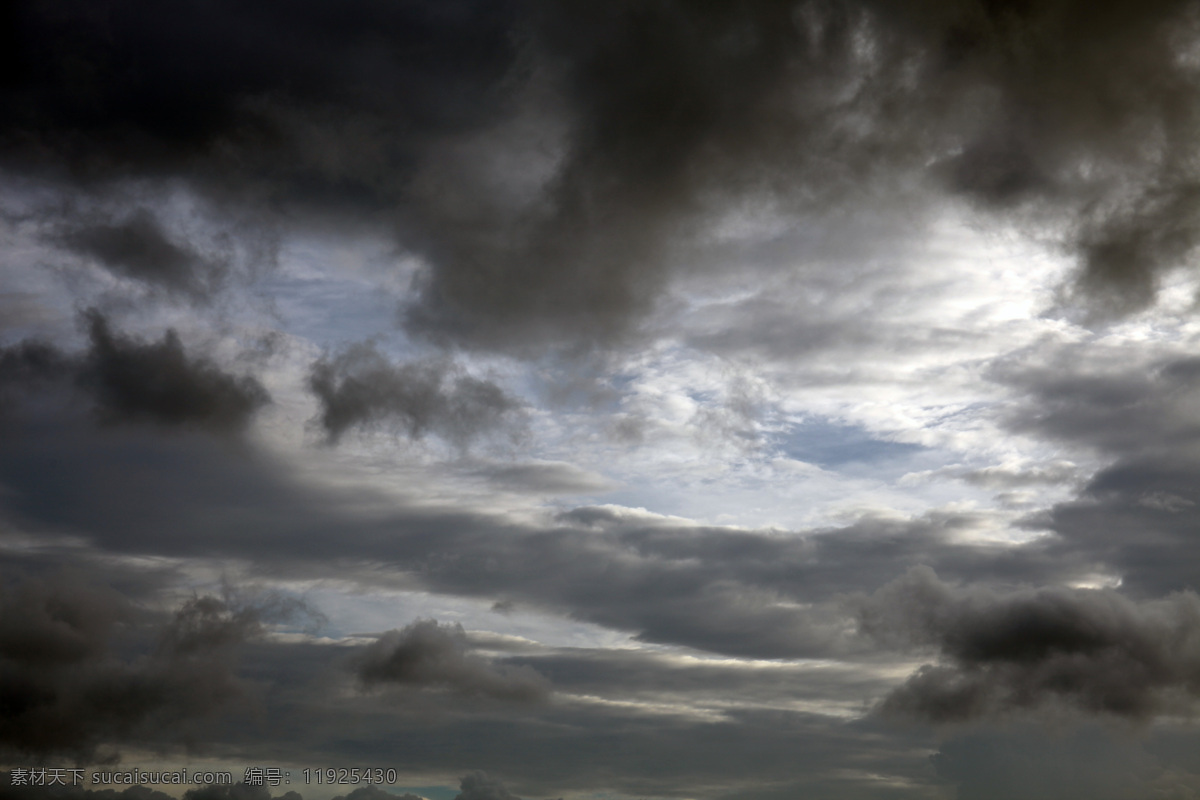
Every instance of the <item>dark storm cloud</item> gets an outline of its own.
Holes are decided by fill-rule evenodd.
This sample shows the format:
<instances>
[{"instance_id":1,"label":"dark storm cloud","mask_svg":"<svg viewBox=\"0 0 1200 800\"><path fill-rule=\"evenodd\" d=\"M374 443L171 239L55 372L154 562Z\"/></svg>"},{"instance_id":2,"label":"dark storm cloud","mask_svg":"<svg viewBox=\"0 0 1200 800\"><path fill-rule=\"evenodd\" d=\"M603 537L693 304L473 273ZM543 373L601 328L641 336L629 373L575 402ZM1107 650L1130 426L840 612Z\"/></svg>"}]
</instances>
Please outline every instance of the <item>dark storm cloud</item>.
<instances>
[{"instance_id":1,"label":"dark storm cloud","mask_svg":"<svg viewBox=\"0 0 1200 800\"><path fill-rule=\"evenodd\" d=\"M6 122L2 141L10 166L20 169L57 171L65 165L81 180L182 175L231 190L236 195L286 189L335 204L377 206L409 164L406 148L423 136L454 132L483 117L494 104L489 95L512 58L508 30L512 12L504 5L351 2L334 10L319 3L257 5L184 3L167 13L120 0L83 8L18 3L9 14L11 43L2 103Z\"/></svg>"},{"instance_id":2,"label":"dark storm cloud","mask_svg":"<svg viewBox=\"0 0 1200 800\"><path fill-rule=\"evenodd\" d=\"M1012 406L1003 421L1015 431L1092 447L1106 455L1131 457L1153 453L1180 452L1200 440L1200 427L1193 414L1194 397L1200 386L1200 360L1188 357L1150 361L1128 348L1087 348L1068 346L1051 350L1046 357L1033 356L1027 361L1002 362L992 369L991 377L1024 393L1029 402Z\"/></svg>"},{"instance_id":3,"label":"dark storm cloud","mask_svg":"<svg viewBox=\"0 0 1200 800\"><path fill-rule=\"evenodd\" d=\"M243 429L257 410L271 399L264 388L254 377L229 375L205 357L189 357L175 331L169 329L160 342L146 343L112 330L106 318L94 309L83 314L91 345L83 355L69 355L46 343L27 341L0 350L0 401L21 396L32 398L49 390L77 389L90 399L97 420L104 424L149 423L170 427L196 428L219 433L234 433Z\"/></svg>"},{"instance_id":4,"label":"dark storm cloud","mask_svg":"<svg viewBox=\"0 0 1200 800\"><path fill-rule=\"evenodd\" d=\"M319 626L325 620L321 614L302 600L271 593L240 594L232 587L226 585L222 597L209 596L197 597L183 604L177 612L171 625L165 628L160 637L160 649L172 654L185 656L200 652L214 652L230 648L263 635L271 623L306 621L311 626Z\"/></svg>"},{"instance_id":5,"label":"dark storm cloud","mask_svg":"<svg viewBox=\"0 0 1200 800\"><path fill-rule=\"evenodd\" d=\"M1029 527L1056 531L1061 539L1057 552L1072 552L1108 565L1108 571L1122 578L1124 588L1141 596L1153 596L1163 592L1200 589L1194 565L1200 553L1195 534L1200 498L1200 461L1189 453L1124 459L1094 475L1076 499L1061 503L1027 520Z\"/></svg>"},{"instance_id":6,"label":"dark storm cloud","mask_svg":"<svg viewBox=\"0 0 1200 800\"><path fill-rule=\"evenodd\" d=\"M1196 244L1195 176L1185 165L1194 153L1189 141L1197 123L1196 76L1189 62L1195 57L1196 7L1187 2L1085 4L1069 2L1003 4L932 2L904 7L901 26L921 25L934 68L947 87L961 88L979 124L961 130L958 151L933 168L944 175L950 187L992 208L1019 207L1050 214L1066 206L1067 240L1084 268L1079 286L1103 305L1125 310L1151 300L1160 270L1177 264Z\"/></svg>"},{"instance_id":7,"label":"dark storm cloud","mask_svg":"<svg viewBox=\"0 0 1200 800\"><path fill-rule=\"evenodd\" d=\"M56 581L30 580L7 589L0 600L0 698L5 710L0 727L0 746L11 753L42 758L62 754L82 761L97 757L98 751L128 742L171 743L187 736L192 723L200 721L243 692L231 669L235 646L261 633L263 623L280 619L279 603L240 604L212 597L197 597L185 604L167 624L157 624L115 592L62 578ZM126 641L133 633L150 634L156 641L132 657L120 658L117 645L138 648L137 641Z\"/></svg>"},{"instance_id":8,"label":"dark storm cloud","mask_svg":"<svg viewBox=\"0 0 1200 800\"><path fill-rule=\"evenodd\" d=\"M556 94L549 112L559 118L564 132L550 143L556 158L551 176L517 212L470 188L487 186L479 175L441 182L422 208L421 228L431 240L425 249L432 263L420 287L422 303L409 310L409 327L486 346L563 336L591 341L619 336L652 309L683 236L696 233L707 215L720 212L728 201L770 194L800 203L842 197L876 165L886 173L905 161L904 147L893 147L874 120L884 88L865 50L854 52L855 20L863 9L837 6L808 7L817 30L807 23L801 7L782 3L699 4L670 2L657 4L617 3L600 6L528 4L533 57ZM838 123L854 113L863 123L855 129Z\"/></svg>"},{"instance_id":9,"label":"dark storm cloud","mask_svg":"<svg viewBox=\"0 0 1200 800\"><path fill-rule=\"evenodd\" d=\"M518 702L532 702L545 699L551 690L546 679L530 668L490 664L481 657L471 654L464 630L457 624L440 625L434 620L419 620L402 629L387 632L357 655L354 672L366 688L390 685L449 691L469 696L478 696Z\"/></svg>"},{"instance_id":10,"label":"dark storm cloud","mask_svg":"<svg viewBox=\"0 0 1200 800\"><path fill-rule=\"evenodd\" d=\"M394 365L370 346L359 344L330 359L322 359L313 365L307 385L322 403L318 422L330 441L335 443L349 430L379 428L397 430L412 440L432 433L461 448L484 434L507 431L511 435L518 435L521 424L519 402L493 382L471 376L448 360L426 360Z\"/></svg>"},{"instance_id":11,"label":"dark storm cloud","mask_svg":"<svg viewBox=\"0 0 1200 800\"><path fill-rule=\"evenodd\" d=\"M566 125L557 173L528 215L497 211L485 200L459 200L469 187L487 185L476 175L444 189L423 207L431 268L410 321L477 342L514 335L512 324L611 333L649 309L676 240L730 201L767 196L802 214L848 199L891 193L913 172L991 213L1026 220L1035 231L1049 223L1083 265L1082 287L1108 306L1135 306L1151 299L1160 270L1178 263L1195 243L1194 175L1188 167L1196 123L1196 76L1186 63L1196 34L1192 3L1106 4L1101 10L1080 2L997 4L934 0L916 4L751 2L738 4L610 3L600 7L533 5L533 47L559 88Z\"/></svg>"},{"instance_id":12,"label":"dark storm cloud","mask_svg":"<svg viewBox=\"0 0 1200 800\"><path fill-rule=\"evenodd\" d=\"M1025 397L1004 411L1003 422L1012 430L1054 442L1087 448L1109 461L1080 487L1076 497L1026 519L1024 524L1031 529L1055 531L1058 539L1046 542L1046 554L1099 564L1099 572L1122 578L1124 589L1142 597L1159 596L1166 592L1200 588L1192 565L1200 555L1193 531L1200 508L1200 425L1197 421L1195 399L1200 388L1200 366L1193 357L1147 359L1126 348L1102 348L1090 354L1075 346L1052 348L1048 354L1029 353L994 369L992 377L1020 391Z\"/></svg>"},{"instance_id":13,"label":"dark storm cloud","mask_svg":"<svg viewBox=\"0 0 1200 800\"><path fill-rule=\"evenodd\" d=\"M1135 719L1147 719L1159 713L1188 713L1200 691L1200 598L1189 592L1137 603L1111 590L1045 589L1001 593L978 587L960 588L941 582L929 568L918 568L877 591L860 609L861 629L883 642L934 649L941 661L923 666L881 704L883 713L909 715L935 722L957 722L1022 710L1062 707Z\"/></svg>"},{"instance_id":14,"label":"dark storm cloud","mask_svg":"<svg viewBox=\"0 0 1200 800\"><path fill-rule=\"evenodd\" d=\"M168 237L160 224L147 209L139 209L122 220L85 223L58 233L57 241L72 250L95 259L114 274L144 282L173 294L196 300L206 298L213 292L223 276L226 266L208 260L184 243L177 242Z\"/></svg>"},{"instance_id":15,"label":"dark storm cloud","mask_svg":"<svg viewBox=\"0 0 1200 800\"><path fill-rule=\"evenodd\" d=\"M406 320L410 330L485 348L608 341L633 329L685 255L675 246L736 203L767 198L790 214L893 195L920 181L1059 241L1080 259L1080 289L1103 309L1127 309L1151 301L1163 270L1182 263L1196 245L1197 18L1189 0L1094 4L1076 0L996 4L969 0L698 3L399 3L173 4L170 13L125 0L61 7L23 1L8 12L7 76L0 90L0 154L8 169L91 188L125 180L183 181L221 201L350 225L367 218L394 230L401 244L427 262ZM125 270L177 282L183 262L168 240L148 234L134 219L78 240L102 260L121 252Z\"/></svg>"},{"instance_id":16,"label":"dark storm cloud","mask_svg":"<svg viewBox=\"0 0 1200 800\"><path fill-rule=\"evenodd\" d=\"M255 411L269 401L269 395L256 379L229 375L206 358L189 358L174 330L169 330L159 343L145 343L114 333L103 316L93 310L86 315L91 345L79 374L80 383L95 396L98 416L103 422L150 422L168 426L189 426L221 432L234 432L244 428Z\"/></svg>"}]
</instances>

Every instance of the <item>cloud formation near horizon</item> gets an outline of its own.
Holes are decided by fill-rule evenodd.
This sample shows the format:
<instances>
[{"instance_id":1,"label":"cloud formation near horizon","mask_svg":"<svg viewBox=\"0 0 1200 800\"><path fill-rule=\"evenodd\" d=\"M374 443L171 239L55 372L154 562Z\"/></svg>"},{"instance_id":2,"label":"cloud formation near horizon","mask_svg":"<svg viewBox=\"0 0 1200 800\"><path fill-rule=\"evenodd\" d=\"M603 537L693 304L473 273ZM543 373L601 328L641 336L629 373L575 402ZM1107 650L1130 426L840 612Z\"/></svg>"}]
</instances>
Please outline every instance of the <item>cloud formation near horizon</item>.
<instances>
[{"instance_id":1,"label":"cloud formation near horizon","mask_svg":"<svg viewBox=\"0 0 1200 800\"><path fill-rule=\"evenodd\" d=\"M166 624L153 625L120 594L111 590L78 585L64 576L56 581L30 580L6 590L0 601L0 691L5 714L0 727L0 746L7 754L42 759L66 756L80 762L112 756L102 750L123 742L173 741L187 735L189 723L210 717L232 700L244 696L244 689L234 672L234 649L264 632L264 624L303 613L304 607L268 598L267 602L245 603L208 596L188 600ZM153 643L124 642L143 650L132 657L114 648L119 634L127 638L137 629L153 631Z\"/></svg>"},{"instance_id":2,"label":"cloud formation near horizon","mask_svg":"<svg viewBox=\"0 0 1200 800\"><path fill-rule=\"evenodd\" d=\"M527 667L493 666L484 659L469 652L464 629L458 624L439 625L436 620L419 620L401 629L386 632L355 656L354 672L364 687L404 686L420 689L447 690L461 695L520 702L534 702L546 699L551 688L544 677Z\"/></svg>"},{"instance_id":3,"label":"cloud formation near horizon","mask_svg":"<svg viewBox=\"0 0 1200 800\"><path fill-rule=\"evenodd\" d=\"M1019 711L1063 707L1145 721L1157 714L1189 714L1200 693L1200 597L1190 591L1139 604L1113 591L1057 588L1003 593L976 587L960 588L941 582L929 568L918 568L877 591L860 609L861 630L886 642L936 651L941 661L924 665L885 698L880 707L882 713L921 718L935 723L962 722Z\"/></svg>"}]
</instances>

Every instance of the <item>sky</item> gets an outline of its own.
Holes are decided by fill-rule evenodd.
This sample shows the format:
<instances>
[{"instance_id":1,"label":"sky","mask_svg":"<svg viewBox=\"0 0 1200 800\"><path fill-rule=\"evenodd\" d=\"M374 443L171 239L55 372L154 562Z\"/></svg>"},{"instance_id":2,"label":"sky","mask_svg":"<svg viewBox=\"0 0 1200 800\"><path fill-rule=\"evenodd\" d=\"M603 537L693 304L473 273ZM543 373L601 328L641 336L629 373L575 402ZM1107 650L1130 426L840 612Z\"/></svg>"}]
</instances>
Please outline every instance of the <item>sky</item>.
<instances>
[{"instance_id":1,"label":"sky","mask_svg":"<svg viewBox=\"0 0 1200 800\"><path fill-rule=\"evenodd\" d=\"M0 710L0 797L16 800L688 800L1183 800L1200 797L1200 272L1200 2L1060 0L610 0L254 0L16 0L0 9ZM282 769L280 785L19 786L11 770L71 767L87 771ZM331 784L311 777L330 768L383 770L384 781Z\"/></svg>"}]
</instances>

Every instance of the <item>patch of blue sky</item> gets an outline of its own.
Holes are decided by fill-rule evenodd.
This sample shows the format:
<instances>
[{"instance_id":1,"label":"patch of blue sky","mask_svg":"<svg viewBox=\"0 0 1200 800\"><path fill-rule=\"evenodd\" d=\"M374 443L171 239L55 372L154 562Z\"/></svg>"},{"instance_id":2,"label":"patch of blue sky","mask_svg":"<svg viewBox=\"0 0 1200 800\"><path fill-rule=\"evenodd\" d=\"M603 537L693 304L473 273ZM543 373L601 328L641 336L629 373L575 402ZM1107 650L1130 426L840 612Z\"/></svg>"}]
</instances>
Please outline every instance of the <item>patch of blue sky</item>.
<instances>
[{"instance_id":1,"label":"patch of blue sky","mask_svg":"<svg viewBox=\"0 0 1200 800\"><path fill-rule=\"evenodd\" d=\"M793 425L771 437L770 444L779 452L793 459L814 465L826 470L852 474L879 471L910 471L917 461L926 461L920 456L933 454L924 446L883 438L858 425L845 425L826 419L813 417Z\"/></svg>"},{"instance_id":2,"label":"patch of blue sky","mask_svg":"<svg viewBox=\"0 0 1200 800\"><path fill-rule=\"evenodd\" d=\"M330 279L316 276L300 277L281 272L262 282L261 291L273 300L285 332L324 346L340 346L372 338L383 332L397 330L398 307L396 297L366 282Z\"/></svg>"},{"instance_id":3,"label":"patch of blue sky","mask_svg":"<svg viewBox=\"0 0 1200 800\"><path fill-rule=\"evenodd\" d=\"M399 306L416 265L412 260L398 257L388 243L366 237L347 244L324 239L318 236L293 238L284 248L280 258L280 267L265 277L255 288L273 303L276 315L286 332L325 347L338 347L390 334L399 335Z\"/></svg>"}]
</instances>

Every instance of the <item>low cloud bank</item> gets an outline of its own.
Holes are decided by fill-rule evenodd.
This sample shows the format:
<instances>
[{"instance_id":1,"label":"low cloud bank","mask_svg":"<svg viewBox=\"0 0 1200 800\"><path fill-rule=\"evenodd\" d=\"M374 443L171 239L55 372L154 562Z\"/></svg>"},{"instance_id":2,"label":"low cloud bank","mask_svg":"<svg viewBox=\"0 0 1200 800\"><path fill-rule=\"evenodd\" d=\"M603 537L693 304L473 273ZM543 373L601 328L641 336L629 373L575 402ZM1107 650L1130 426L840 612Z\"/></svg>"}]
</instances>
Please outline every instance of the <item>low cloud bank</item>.
<instances>
[{"instance_id":1,"label":"low cloud bank","mask_svg":"<svg viewBox=\"0 0 1200 800\"><path fill-rule=\"evenodd\" d=\"M881 712L939 723L960 722L1021 711L1065 708L1144 721L1158 714L1187 713L1200 695L1200 597L1191 592L1176 593L1158 600L1136 602L1112 590L1052 588L1005 592L976 587L961 588L940 581L931 569L920 567L859 601L858 613L861 630L886 645L935 652L939 661L921 667L881 702Z\"/></svg>"},{"instance_id":2,"label":"low cloud bank","mask_svg":"<svg viewBox=\"0 0 1200 800\"><path fill-rule=\"evenodd\" d=\"M401 629L387 632L360 654L355 662L355 673L365 688L374 688L388 685L447 691L457 694L520 702L537 702L549 696L550 682L531 668L495 665L469 652L465 632L459 624L440 624L435 620L419 620Z\"/></svg>"}]
</instances>

